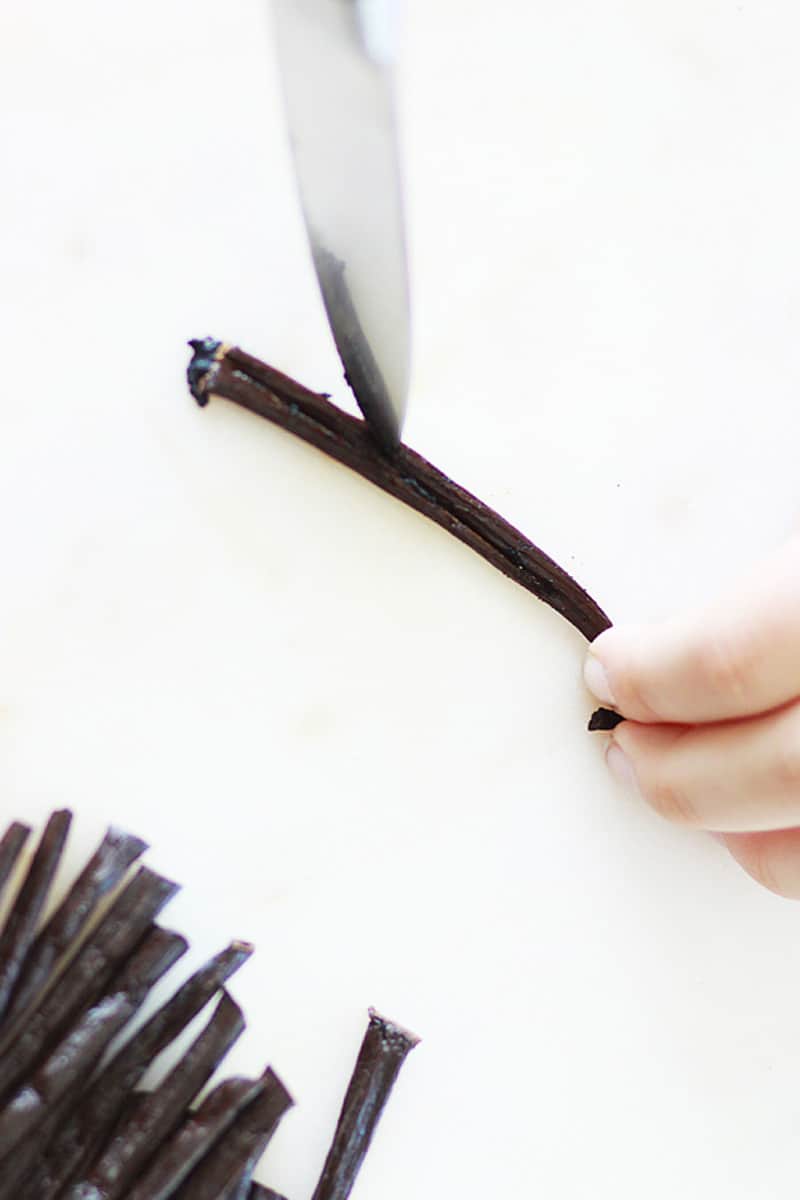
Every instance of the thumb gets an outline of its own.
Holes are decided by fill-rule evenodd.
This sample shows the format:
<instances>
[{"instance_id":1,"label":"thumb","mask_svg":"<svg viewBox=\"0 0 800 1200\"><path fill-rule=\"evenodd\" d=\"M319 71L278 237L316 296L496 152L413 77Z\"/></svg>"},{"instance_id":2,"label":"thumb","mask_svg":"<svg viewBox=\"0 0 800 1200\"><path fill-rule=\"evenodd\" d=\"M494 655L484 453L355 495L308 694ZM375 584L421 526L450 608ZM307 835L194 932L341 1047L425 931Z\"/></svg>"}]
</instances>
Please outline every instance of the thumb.
<instances>
[{"instance_id":1,"label":"thumb","mask_svg":"<svg viewBox=\"0 0 800 1200\"><path fill-rule=\"evenodd\" d=\"M613 626L600 634L590 646L584 665L584 682L596 699L613 708L630 720L647 724L679 719L685 722L692 719L668 715L675 711L675 658L680 657L676 647L666 645L671 639L663 626Z\"/></svg>"},{"instance_id":2,"label":"thumb","mask_svg":"<svg viewBox=\"0 0 800 1200\"><path fill-rule=\"evenodd\" d=\"M792 701L800 694L800 539L795 539L750 572L741 585L732 587L721 602L705 610L652 626L611 627L592 642L584 669L586 684L597 698L638 722L700 723L756 715Z\"/></svg>"}]
</instances>

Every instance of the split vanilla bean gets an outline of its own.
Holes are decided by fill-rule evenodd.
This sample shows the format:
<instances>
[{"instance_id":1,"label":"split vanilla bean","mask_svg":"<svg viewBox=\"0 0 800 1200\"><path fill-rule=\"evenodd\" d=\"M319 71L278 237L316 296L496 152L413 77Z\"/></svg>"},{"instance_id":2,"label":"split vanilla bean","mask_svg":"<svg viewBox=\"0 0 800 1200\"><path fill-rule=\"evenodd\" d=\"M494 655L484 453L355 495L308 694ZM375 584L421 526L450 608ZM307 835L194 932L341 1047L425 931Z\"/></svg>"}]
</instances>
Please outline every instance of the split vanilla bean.
<instances>
[{"instance_id":1,"label":"split vanilla bean","mask_svg":"<svg viewBox=\"0 0 800 1200\"><path fill-rule=\"evenodd\" d=\"M350 1193L379 1120L407 1054L418 1044L419 1038L370 1009L368 1026L343 1103L332 1144L312 1200L346 1200Z\"/></svg>"},{"instance_id":2,"label":"split vanilla bean","mask_svg":"<svg viewBox=\"0 0 800 1200\"><path fill-rule=\"evenodd\" d=\"M562 568L507 521L403 443L391 454L380 450L364 422L340 410L324 395L314 392L236 347L227 347L209 338L190 342L194 352L187 374L194 399L203 407L213 395L223 397L267 419L313 445L444 528L511 579L559 612L590 641L611 625L609 618L587 592Z\"/></svg>"}]
</instances>

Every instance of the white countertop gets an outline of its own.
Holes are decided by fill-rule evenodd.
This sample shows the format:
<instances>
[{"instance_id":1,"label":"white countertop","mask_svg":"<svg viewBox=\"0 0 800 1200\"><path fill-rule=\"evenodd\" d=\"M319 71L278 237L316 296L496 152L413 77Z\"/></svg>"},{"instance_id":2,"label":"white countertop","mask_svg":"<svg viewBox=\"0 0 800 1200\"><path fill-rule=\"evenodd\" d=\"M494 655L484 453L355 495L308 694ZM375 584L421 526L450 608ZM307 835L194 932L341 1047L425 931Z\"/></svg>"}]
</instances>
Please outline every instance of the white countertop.
<instances>
[{"instance_id":1,"label":"white countertop","mask_svg":"<svg viewBox=\"0 0 800 1200\"><path fill-rule=\"evenodd\" d=\"M72 870L110 819L150 839L149 862L186 884L165 919L193 937L194 960L238 934L259 947L233 988L250 1021L228 1069L254 1071L268 1058L299 1101L265 1159L263 1178L295 1200L311 1195L370 1004L420 1033L353 1195L361 1199L745 1199L794 1195L800 1162L800 909L759 890L708 837L672 829L615 787L584 724L592 706L579 681L584 642L558 617L425 521L289 436L219 400L201 412L186 394L187 337L226 338L348 405L317 295L291 177L264 5L173 0L122 8L95 0L8 2L0 13L0 313L3 335L0 461L0 816L39 820L54 806L75 808ZM407 442L510 518L577 577L616 620L650 618L708 596L796 523L800 292L797 10L788 0L532 5L413 1L408 7L402 86L415 323L415 364Z\"/></svg>"}]
</instances>

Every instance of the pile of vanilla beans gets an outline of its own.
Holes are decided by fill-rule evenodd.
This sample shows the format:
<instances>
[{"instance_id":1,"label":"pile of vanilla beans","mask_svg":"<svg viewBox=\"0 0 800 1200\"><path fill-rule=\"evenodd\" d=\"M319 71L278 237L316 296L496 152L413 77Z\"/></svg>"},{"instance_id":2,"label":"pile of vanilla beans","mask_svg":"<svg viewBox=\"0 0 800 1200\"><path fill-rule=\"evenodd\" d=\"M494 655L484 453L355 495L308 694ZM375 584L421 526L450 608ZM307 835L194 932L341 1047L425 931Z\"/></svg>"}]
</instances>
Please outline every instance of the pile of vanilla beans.
<instances>
[{"instance_id":1,"label":"pile of vanilla beans","mask_svg":"<svg viewBox=\"0 0 800 1200\"><path fill-rule=\"evenodd\" d=\"M69 831L71 813L53 812L29 861L23 861L31 829L15 822L0 840L0 900L13 879L20 879L0 935L0 1200L283 1200L251 1177L292 1098L271 1067L255 1078L229 1078L205 1093L204 1088L244 1028L243 1014L224 986L253 950L248 944L234 941L189 978L125 1040L125 1031L156 984L189 947L185 938L155 922L178 886L144 866L132 869L147 847L141 840L112 828L53 913L42 921ZM382 1110L405 1057L417 1040L411 1034L372 1012L314 1200L343 1200L348 1196ZM156 1087L144 1091L140 1086L146 1071L208 1004L213 1010L203 1030Z\"/></svg>"}]
</instances>

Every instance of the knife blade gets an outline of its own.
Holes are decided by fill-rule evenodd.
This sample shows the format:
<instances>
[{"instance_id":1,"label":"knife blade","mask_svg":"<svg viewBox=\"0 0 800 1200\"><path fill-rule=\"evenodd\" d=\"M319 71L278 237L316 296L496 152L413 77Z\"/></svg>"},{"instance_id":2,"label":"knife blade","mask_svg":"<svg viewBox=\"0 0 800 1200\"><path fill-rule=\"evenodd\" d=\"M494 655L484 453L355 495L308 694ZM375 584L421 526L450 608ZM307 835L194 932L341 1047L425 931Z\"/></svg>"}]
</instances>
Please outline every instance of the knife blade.
<instances>
[{"instance_id":1,"label":"knife blade","mask_svg":"<svg viewBox=\"0 0 800 1200\"><path fill-rule=\"evenodd\" d=\"M348 382L372 434L388 454L398 445L406 408L409 375L410 321L404 223L392 80L397 10L396 0L273 0L273 14L290 138L300 196L313 259L327 316Z\"/></svg>"}]
</instances>

